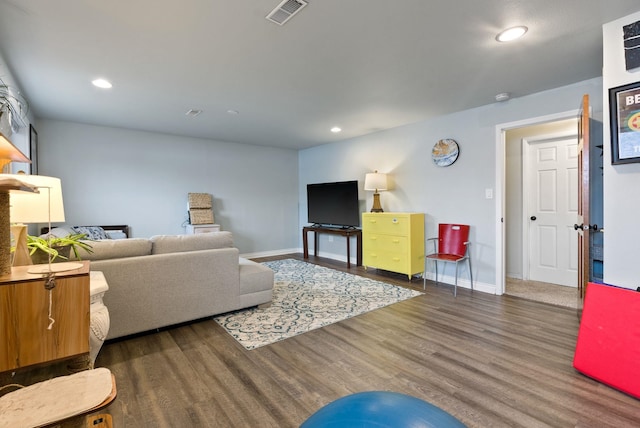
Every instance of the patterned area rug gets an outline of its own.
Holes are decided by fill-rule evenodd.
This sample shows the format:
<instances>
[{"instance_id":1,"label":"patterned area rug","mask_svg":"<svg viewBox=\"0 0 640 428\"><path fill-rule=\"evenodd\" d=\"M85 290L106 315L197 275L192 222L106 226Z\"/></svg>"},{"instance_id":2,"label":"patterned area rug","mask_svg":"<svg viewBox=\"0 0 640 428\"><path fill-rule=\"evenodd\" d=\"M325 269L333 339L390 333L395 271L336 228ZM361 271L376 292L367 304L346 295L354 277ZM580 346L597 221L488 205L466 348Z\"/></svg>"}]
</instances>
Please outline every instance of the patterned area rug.
<instances>
[{"instance_id":1,"label":"patterned area rug","mask_svg":"<svg viewBox=\"0 0 640 428\"><path fill-rule=\"evenodd\" d=\"M253 349L282 340L343 320L420 295L420 292L292 259L263 263L275 271L275 281L272 304L269 308L253 308L239 311L214 318L230 334L247 349Z\"/></svg>"}]
</instances>

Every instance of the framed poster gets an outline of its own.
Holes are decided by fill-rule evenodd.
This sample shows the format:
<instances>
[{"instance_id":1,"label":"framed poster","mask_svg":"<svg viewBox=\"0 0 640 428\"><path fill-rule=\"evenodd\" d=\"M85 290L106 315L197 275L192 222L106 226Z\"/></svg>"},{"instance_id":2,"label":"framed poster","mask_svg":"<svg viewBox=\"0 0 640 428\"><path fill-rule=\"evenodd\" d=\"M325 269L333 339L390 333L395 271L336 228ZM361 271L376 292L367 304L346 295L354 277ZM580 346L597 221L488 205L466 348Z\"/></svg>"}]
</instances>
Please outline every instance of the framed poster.
<instances>
[{"instance_id":1,"label":"framed poster","mask_svg":"<svg viewBox=\"0 0 640 428\"><path fill-rule=\"evenodd\" d=\"M30 150L30 158L31 162L30 167L30 174L34 175L38 175L38 135L34 127L30 124L29 144Z\"/></svg>"},{"instance_id":2,"label":"framed poster","mask_svg":"<svg viewBox=\"0 0 640 428\"><path fill-rule=\"evenodd\" d=\"M611 134L611 144L612 164L640 163L640 82L629 84L609 89L609 102Z\"/></svg>"}]
</instances>

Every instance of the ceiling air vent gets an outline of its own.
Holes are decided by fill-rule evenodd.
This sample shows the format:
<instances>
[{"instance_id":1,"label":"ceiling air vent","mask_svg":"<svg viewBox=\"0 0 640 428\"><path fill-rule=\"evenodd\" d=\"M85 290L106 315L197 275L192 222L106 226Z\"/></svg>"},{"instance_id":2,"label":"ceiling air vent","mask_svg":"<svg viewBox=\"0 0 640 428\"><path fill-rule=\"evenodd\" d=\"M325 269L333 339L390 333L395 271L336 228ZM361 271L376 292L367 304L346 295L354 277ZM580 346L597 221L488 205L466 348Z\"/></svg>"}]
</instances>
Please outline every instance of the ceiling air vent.
<instances>
[{"instance_id":1,"label":"ceiling air vent","mask_svg":"<svg viewBox=\"0 0 640 428\"><path fill-rule=\"evenodd\" d=\"M283 25L304 7L309 3L303 0L284 0L274 9L266 16L266 19L279 25Z\"/></svg>"}]
</instances>

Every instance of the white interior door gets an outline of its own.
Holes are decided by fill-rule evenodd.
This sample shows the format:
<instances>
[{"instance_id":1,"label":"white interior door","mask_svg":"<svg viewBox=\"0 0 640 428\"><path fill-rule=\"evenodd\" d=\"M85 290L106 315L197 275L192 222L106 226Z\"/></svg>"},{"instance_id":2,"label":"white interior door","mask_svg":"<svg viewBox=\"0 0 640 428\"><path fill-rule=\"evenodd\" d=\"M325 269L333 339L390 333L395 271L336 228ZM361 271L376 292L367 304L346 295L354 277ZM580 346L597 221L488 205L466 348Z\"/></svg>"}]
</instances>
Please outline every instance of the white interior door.
<instances>
[{"instance_id":1,"label":"white interior door","mask_svg":"<svg viewBox=\"0 0 640 428\"><path fill-rule=\"evenodd\" d=\"M528 257L529 279L573 287L577 287L578 249L574 227L577 218L578 206L578 146L577 135L565 135L537 140L525 140L525 192L527 204L524 224L528 226L529 252Z\"/></svg>"}]
</instances>

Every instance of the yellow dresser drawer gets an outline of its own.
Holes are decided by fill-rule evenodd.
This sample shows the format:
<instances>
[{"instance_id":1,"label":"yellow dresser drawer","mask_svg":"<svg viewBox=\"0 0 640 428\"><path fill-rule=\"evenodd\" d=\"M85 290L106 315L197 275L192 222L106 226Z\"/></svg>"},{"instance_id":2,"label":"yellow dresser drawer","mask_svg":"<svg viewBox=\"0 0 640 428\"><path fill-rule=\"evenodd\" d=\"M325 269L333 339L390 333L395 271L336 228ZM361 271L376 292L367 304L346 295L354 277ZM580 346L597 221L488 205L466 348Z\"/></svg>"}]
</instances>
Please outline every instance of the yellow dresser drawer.
<instances>
[{"instance_id":1,"label":"yellow dresser drawer","mask_svg":"<svg viewBox=\"0 0 640 428\"><path fill-rule=\"evenodd\" d=\"M374 251L385 251L393 253L404 254L408 253L408 236L402 236L372 234L366 234L366 243L363 242L363 245L366 249Z\"/></svg>"},{"instance_id":2,"label":"yellow dresser drawer","mask_svg":"<svg viewBox=\"0 0 640 428\"><path fill-rule=\"evenodd\" d=\"M366 266L375 266L376 268L395 272L405 273L407 270L410 263L406 254L400 254L382 251L371 251L363 255L363 264Z\"/></svg>"},{"instance_id":3,"label":"yellow dresser drawer","mask_svg":"<svg viewBox=\"0 0 640 428\"><path fill-rule=\"evenodd\" d=\"M409 216L405 214L400 214L392 213L392 215L388 215L388 213L373 213L369 214L365 213L363 216L363 221L362 226L363 232L380 233L386 234L407 236L409 233Z\"/></svg>"}]
</instances>

